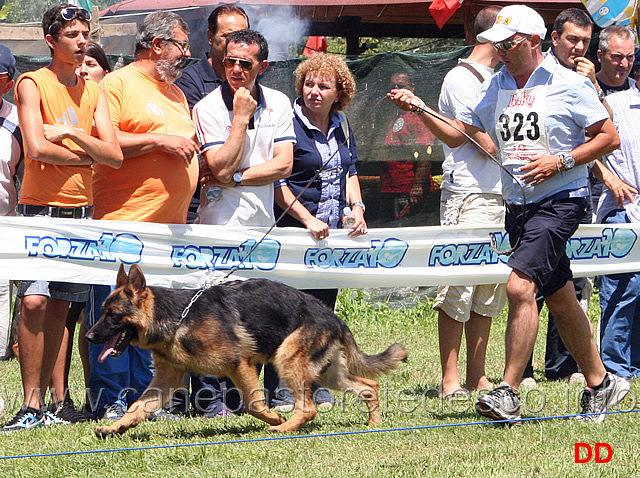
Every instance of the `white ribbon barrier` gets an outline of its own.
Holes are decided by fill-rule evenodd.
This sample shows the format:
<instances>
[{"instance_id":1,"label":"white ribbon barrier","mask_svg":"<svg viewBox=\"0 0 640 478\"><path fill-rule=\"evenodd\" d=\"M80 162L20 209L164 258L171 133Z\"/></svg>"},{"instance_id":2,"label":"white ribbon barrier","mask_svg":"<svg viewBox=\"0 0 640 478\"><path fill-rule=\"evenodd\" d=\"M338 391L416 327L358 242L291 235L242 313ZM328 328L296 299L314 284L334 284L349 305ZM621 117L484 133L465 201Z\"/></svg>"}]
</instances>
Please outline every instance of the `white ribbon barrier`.
<instances>
[{"instance_id":1,"label":"white ribbon barrier","mask_svg":"<svg viewBox=\"0 0 640 478\"><path fill-rule=\"evenodd\" d=\"M238 266L232 278L266 277L300 288L346 288L480 284L505 282L511 269L506 265L507 257L497 255L490 247L489 232L496 233L499 250L508 249L508 237L502 229L494 227L425 227L382 229L371 229L367 235L352 239L342 230L332 230L329 239L316 241L306 229L276 228L249 254L268 228L238 228L204 225L181 225L90 220L56 219L41 217L1 217L0 222L0 279L42 280L97 284L114 284L119 263L140 264L149 284L178 288L199 288L209 279L221 276ZM567 249L575 276L640 271L639 225L581 225L578 233L569 241Z\"/></svg>"}]
</instances>

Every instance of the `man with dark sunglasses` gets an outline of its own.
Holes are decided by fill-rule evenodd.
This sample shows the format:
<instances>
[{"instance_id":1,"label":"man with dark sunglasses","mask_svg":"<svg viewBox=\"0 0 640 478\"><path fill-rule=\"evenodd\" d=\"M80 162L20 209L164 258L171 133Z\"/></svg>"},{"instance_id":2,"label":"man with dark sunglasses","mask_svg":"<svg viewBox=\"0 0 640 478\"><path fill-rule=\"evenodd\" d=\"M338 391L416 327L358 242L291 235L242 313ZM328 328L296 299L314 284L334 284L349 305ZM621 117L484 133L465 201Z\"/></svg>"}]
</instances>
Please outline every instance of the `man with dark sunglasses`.
<instances>
[{"instance_id":1,"label":"man with dark sunglasses","mask_svg":"<svg viewBox=\"0 0 640 478\"><path fill-rule=\"evenodd\" d=\"M221 188L219 199L210 203L202 192L197 222L204 224L212 224L238 226L270 226L276 222L273 209L274 199L274 182L288 177L291 173L293 161L293 146L296 140L293 124L293 115L290 101L284 93L259 85L258 76L268 68L268 45L265 38L256 31L246 29L228 34L223 62L225 69L226 82L203 99L193 108L193 116L201 146L201 153L211 174L201 182L204 187L217 186ZM275 396L278 380L273 368L270 364L265 369L265 384L271 398ZM271 400L271 406L284 404Z\"/></svg>"},{"instance_id":2,"label":"man with dark sunglasses","mask_svg":"<svg viewBox=\"0 0 640 478\"><path fill-rule=\"evenodd\" d=\"M212 174L207 184L222 187L221 198L213 203L201 199L198 223L260 226L270 226L275 220L273 209L273 181L288 177L291 172L295 139L290 100L282 93L259 85L257 79L267 68L268 45L263 36L252 30L241 30L228 35L223 63L225 67L226 82L196 105L193 111L193 116L202 148L201 152Z\"/></svg>"},{"instance_id":3,"label":"man with dark sunglasses","mask_svg":"<svg viewBox=\"0 0 640 478\"><path fill-rule=\"evenodd\" d=\"M589 79L600 95L600 87L596 79L595 65L586 57L593 29L593 23L588 13L584 9L570 8L561 12L555 19L551 33L552 48L546 54L557 60L559 64ZM571 383L584 383L584 377L575 361L560 338L553 314L549 312L548 319L545 358L545 377L549 380L567 380ZM616 198L621 205L624 201L633 201L637 191L617 177L596 158L590 165L591 196L587 211L582 220L581 224L592 224L593 212L598 203L602 188L599 179L603 181L610 190L615 192ZM585 311L588 312L593 282L593 278L582 277L573 279L577 297ZM527 366L522 384L536 386L533 376L532 358ZM543 305L543 298L538 296L539 311ZM596 192L594 186L597 181L599 187Z\"/></svg>"},{"instance_id":4,"label":"man with dark sunglasses","mask_svg":"<svg viewBox=\"0 0 640 478\"><path fill-rule=\"evenodd\" d=\"M17 211L19 215L91 219L93 211L92 166L102 165L107 169L119 168L124 160L109 118L108 105L104 94L97 85L76 75L76 68L84 61L89 33L88 15L69 4L62 4L48 10L43 17L42 26L45 39L52 53L51 64L38 70L22 74L16 82L15 95L25 150L25 169ZM18 335L24 403L19 412L2 429L6 432L31 429L45 425L83 421L84 417L75 410L66 390L55 384L50 386L54 364L59 351L70 302L85 302L89 289L87 284L35 280L21 282L18 293L22 298ZM44 406L44 397L49 387L53 403L48 411Z\"/></svg>"},{"instance_id":5,"label":"man with dark sunglasses","mask_svg":"<svg viewBox=\"0 0 640 478\"><path fill-rule=\"evenodd\" d=\"M502 174L503 197L507 205L505 224L514 251L507 261L512 270L507 283L509 314L506 336L506 361L503 381L497 388L478 398L476 409L481 415L497 420L521 420L518 388L537 335L538 317L535 296L540 290L555 318L562 338L583 371L587 384L582 394L580 419L600 423L608 409L623 399L630 387L627 382L605 370L592 336L589 320L576 298L566 245L586 211L588 192L587 163L619 147L619 139L614 126L590 81L561 66L551 58L542 56L541 44L546 34L545 22L536 11L524 5L515 5L502 8L493 27L477 36L479 40L493 43L505 67L484 86L477 101L459 112L453 124L470 136L484 130L492 137L505 170ZM420 109L423 120L436 136L452 147L462 144L467 138L448 124L434 118L420 100L406 90L392 90L388 96L401 107L413 110ZM585 130L591 139L585 142Z\"/></svg>"}]
</instances>

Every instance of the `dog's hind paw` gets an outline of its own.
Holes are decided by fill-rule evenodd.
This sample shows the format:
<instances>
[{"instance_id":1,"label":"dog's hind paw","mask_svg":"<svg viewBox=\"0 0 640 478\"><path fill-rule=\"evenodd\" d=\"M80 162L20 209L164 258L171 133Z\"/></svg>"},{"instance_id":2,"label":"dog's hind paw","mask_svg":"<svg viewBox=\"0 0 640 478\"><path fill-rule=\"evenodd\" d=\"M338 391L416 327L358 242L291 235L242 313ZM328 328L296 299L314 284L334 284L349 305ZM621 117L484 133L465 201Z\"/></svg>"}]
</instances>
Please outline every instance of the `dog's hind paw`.
<instances>
[{"instance_id":1,"label":"dog's hind paw","mask_svg":"<svg viewBox=\"0 0 640 478\"><path fill-rule=\"evenodd\" d=\"M94 431L97 437L101 439L105 439L110 436L122 434L116 429L111 428L113 427L96 427L95 426Z\"/></svg>"},{"instance_id":2,"label":"dog's hind paw","mask_svg":"<svg viewBox=\"0 0 640 478\"><path fill-rule=\"evenodd\" d=\"M283 430L280 425L277 426L268 426L266 430L271 433L282 433L289 430Z\"/></svg>"}]
</instances>

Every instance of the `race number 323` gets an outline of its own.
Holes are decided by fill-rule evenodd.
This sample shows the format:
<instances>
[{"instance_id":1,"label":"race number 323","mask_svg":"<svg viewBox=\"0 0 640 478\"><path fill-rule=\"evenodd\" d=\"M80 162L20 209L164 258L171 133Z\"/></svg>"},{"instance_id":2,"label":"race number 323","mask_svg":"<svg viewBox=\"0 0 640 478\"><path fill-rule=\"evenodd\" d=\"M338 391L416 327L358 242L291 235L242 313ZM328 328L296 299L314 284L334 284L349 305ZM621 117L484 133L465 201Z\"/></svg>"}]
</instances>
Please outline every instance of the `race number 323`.
<instances>
[{"instance_id":1,"label":"race number 323","mask_svg":"<svg viewBox=\"0 0 640 478\"><path fill-rule=\"evenodd\" d=\"M518 111L511 116L505 113L501 114L498 119L499 122L501 139L506 142L511 140L516 141L526 141L524 140L535 141L540 138L540 128L538 124L539 117L537 112L533 111L525 115Z\"/></svg>"}]
</instances>

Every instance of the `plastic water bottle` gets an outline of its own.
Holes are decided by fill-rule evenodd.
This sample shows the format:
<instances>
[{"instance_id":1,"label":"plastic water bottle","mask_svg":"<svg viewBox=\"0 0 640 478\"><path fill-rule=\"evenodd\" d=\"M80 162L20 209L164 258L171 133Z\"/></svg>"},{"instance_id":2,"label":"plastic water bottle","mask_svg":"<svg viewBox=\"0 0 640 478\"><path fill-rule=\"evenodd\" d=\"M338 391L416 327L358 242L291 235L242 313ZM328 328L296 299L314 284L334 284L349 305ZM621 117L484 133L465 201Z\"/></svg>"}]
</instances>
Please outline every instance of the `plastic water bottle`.
<instances>
[{"instance_id":1,"label":"plastic water bottle","mask_svg":"<svg viewBox=\"0 0 640 478\"><path fill-rule=\"evenodd\" d=\"M209 202L213 202L219 200L222 192L222 188L218 186L210 186L205 188L205 193L207 198ZM199 155L199 160L201 167L205 164L205 160L203 156Z\"/></svg>"},{"instance_id":2,"label":"plastic water bottle","mask_svg":"<svg viewBox=\"0 0 640 478\"><path fill-rule=\"evenodd\" d=\"M343 228L346 229L351 228L355 223L355 219L351 214L351 208L347 206L348 207L344 207L343 212L343 216L344 214L345 218L343 222Z\"/></svg>"},{"instance_id":3,"label":"plastic water bottle","mask_svg":"<svg viewBox=\"0 0 640 478\"><path fill-rule=\"evenodd\" d=\"M205 192L206 196L210 203L219 200L221 196L222 190L222 188L218 186L210 186L206 188L205 187Z\"/></svg>"}]
</instances>

